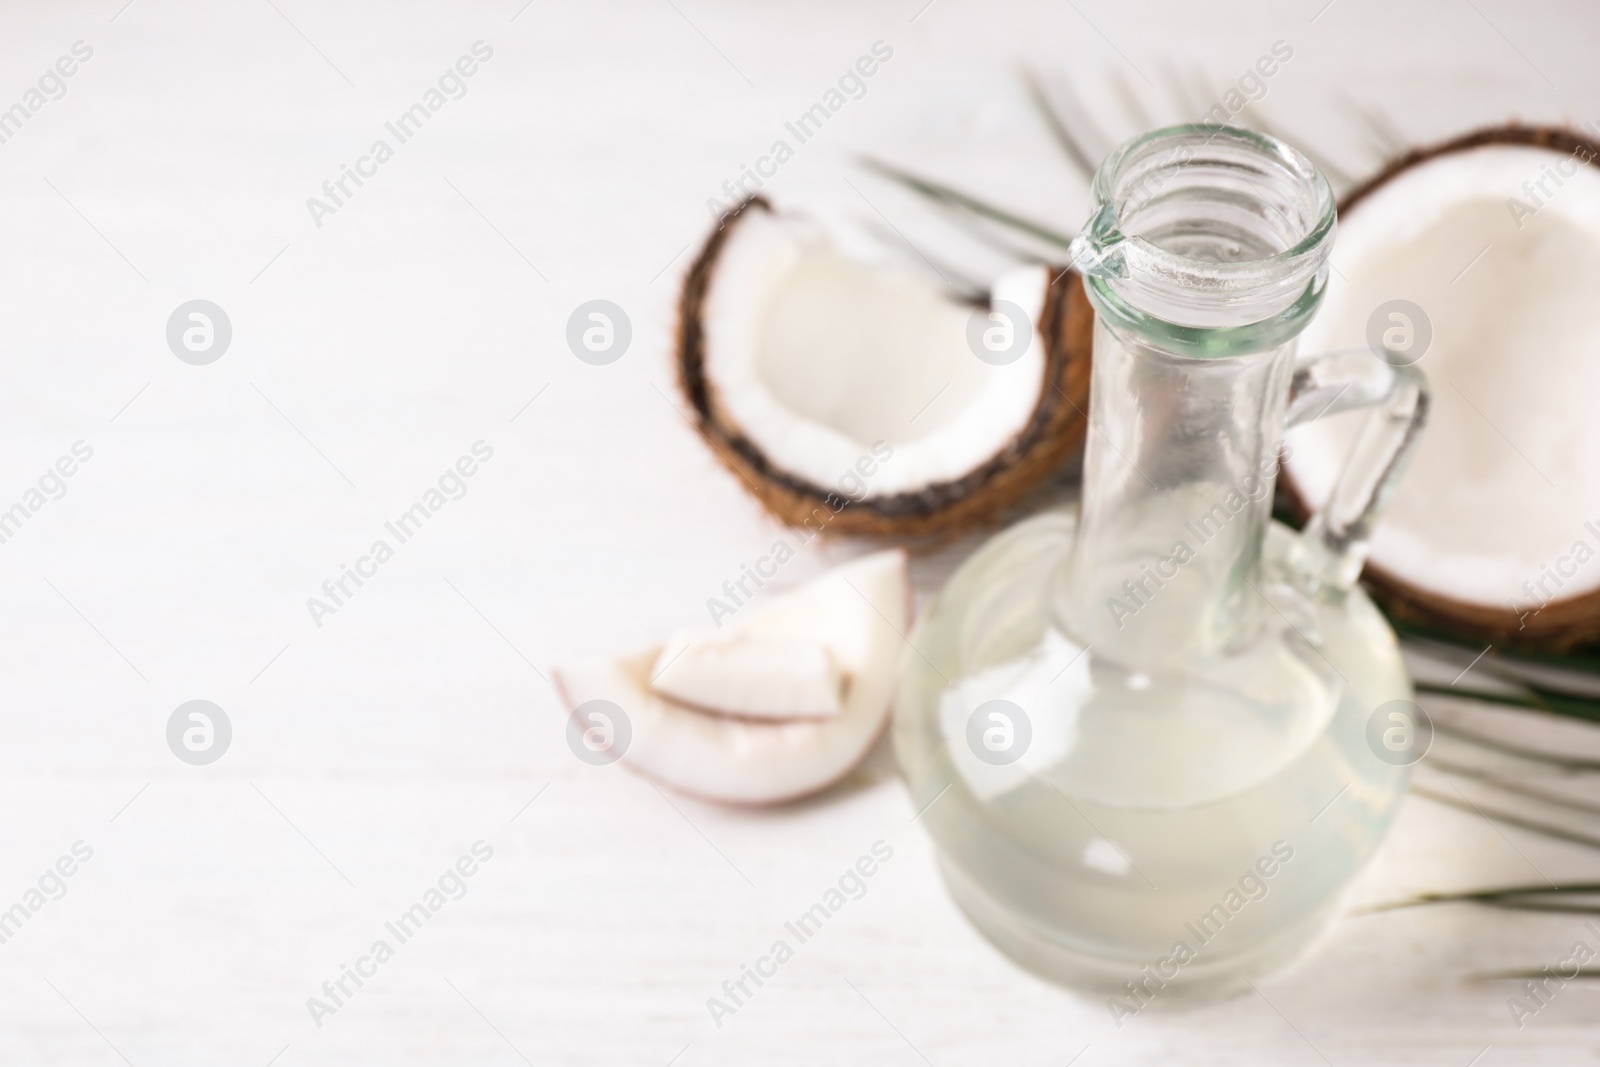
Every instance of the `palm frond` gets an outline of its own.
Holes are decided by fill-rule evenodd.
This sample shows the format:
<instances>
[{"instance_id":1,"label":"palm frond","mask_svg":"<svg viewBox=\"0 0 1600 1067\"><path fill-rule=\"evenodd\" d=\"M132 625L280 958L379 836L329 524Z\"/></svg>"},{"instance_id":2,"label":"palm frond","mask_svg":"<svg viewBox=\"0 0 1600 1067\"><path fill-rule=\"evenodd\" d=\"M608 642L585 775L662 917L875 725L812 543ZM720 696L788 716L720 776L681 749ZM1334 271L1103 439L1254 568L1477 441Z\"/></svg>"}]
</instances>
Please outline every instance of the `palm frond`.
<instances>
[{"instance_id":1,"label":"palm frond","mask_svg":"<svg viewBox=\"0 0 1600 1067\"><path fill-rule=\"evenodd\" d=\"M1543 904L1539 898L1569 896L1600 895L1600 883L1590 882L1563 886L1539 885L1512 886L1475 890L1419 894L1413 897L1364 907L1352 910L1350 915L1363 915L1441 903L1472 903L1523 910L1600 911L1600 902L1593 906L1577 905L1555 906Z\"/></svg>"},{"instance_id":2,"label":"palm frond","mask_svg":"<svg viewBox=\"0 0 1600 1067\"><path fill-rule=\"evenodd\" d=\"M1168 63L1163 65L1161 72L1162 80L1167 83L1169 91L1177 102L1187 121L1199 121L1209 109L1202 93L1198 98L1190 84L1175 65Z\"/></svg>"},{"instance_id":3,"label":"palm frond","mask_svg":"<svg viewBox=\"0 0 1600 1067\"><path fill-rule=\"evenodd\" d=\"M1045 225L1023 217L942 183L917 176L899 168L865 156L862 163L880 175L898 183L937 203L952 206L1009 227L1046 243L1064 249L1070 248L1072 238Z\"/></svg>"},{"instance_id":4,"label":"palm frond","mask_svg":"<svg viewBox=\"0 0 1600 1067\"><path fill-rule=\"evenodd\" d=\"M1558 716L1594 723L1600 723L1600 698L1560 692L1529 684L1520 680L1515 683L1521 691L1513 693L1465 688L1426 682L1415 683L1416 692L1502 706L1539 711Z\"/></svg>"},{"instance_id":5,"label":"palm frond","mask_svg":"<svg viewBox=\"0 0 1600 1067\"><path fill-rule=\"evenodd\" d=\"M1046 125L1057 145L1086 180L1092 180L1097 168L1089 153L1070 129L1066 120L1051 102L1034 72L1027 68L1023 68L1022 77L1030 99Z\"/></svg>"},{"instance_id":6,"label":"palm frond","mask_svg":"<svg viewBox=\"0 0 1600 1067\"><path fill-rule=\"evenodd\" d=\"M1498 822L1567 843L1600 849L1600 837L1588 834L1562 826L1537 820L1506 809L1475 803L1460 797L1413 785L1410 791L1437 803L1466 812L1477 814L1493 822Z\"/></svg>"},{"instance_id":7,"label":"palm frond","mask_svg":"<svg viewBox=\"0 0 1600 1067\"><path fill-rule=\"evenodd\" d=\"M1330 184L1338 188L1348 188L1354 184L1354 179L1327 156L1311 146L1305 138L1294 135L1287 135L1269 121L1261 110L1253 104L1246 104L1239 114L1258 130L1293 146L1305 155L1328 179Z\"/></svg>"},{"instance_id":8,"label":"palm frond","mask_svg":"<svg viewBox=\"0 0 1600 1067\"><path fill-rule=\"evenodd\" d=\"M1485 769L1445 760L1430 754L1427 760L1427 766L1440 772L1482 783L1502 791L1582 813L1600 816L1600 803L1569 796L1549 790L1530 785Z\"/></svg>"},{"instance_id":9,"label":"palm frond","mask_svg":"<svg viewBox=\"0 0 1600 1067\"><path fill-rule=\"evenodd\" d=\"M1403 135L1388 116L1379 110L1363 105L1346 95L1342 98L1346 109L1353 114L1367 136L1369 143L1379 155L1381 161L1386 163L1407 151L1407 144Z\"/></svg>"},{"instance_id":10,"label":"palm frond","mask_svg":"<svg viewBox=\"0 0 1600 1067\"><path fill-rule=\"evenodd\" d=\"M1112 73L1112 88L1135 122L1139 130L1150 129L1160 125L1152 116L1137 93L1129 79L1124 76L1119 68Z\"/></svg>"},{"instance_id":11,"label":"palm frond","mask_svg":"<svg viewBox=\"0 0 1600 1067\"><path fill-rule=\"evenodd\" d=\"M1572 772L1600 772L1600 760L1568 756L1542 749L1537 749L1505 741L1480 732L1446 722L1434 721L1432 725L1435 732L1488 750Z\"/></svg>"},{"instance_id":12,"label":"palm frond","mask_svg":"<svg viewBox=\"0 0 1600 1067\"><path fill-rule=\"evenodd\" d=\"M989 287L941 257L931 256L911 243L903 234L877 219L867 218L861 224L863 228L885 246L909 251L941 277L949 289L961 300L981 304Z\"/></svg>"},{"instance_id":13,"label":"palm frond","mask_svg":"<svg viewBox=\"0 0 1600 1067\"><path fill-rule=\"evenodd\" d=\"M1551 977L1546 969L1534 970L1479 973L1468 976L1473 979L1483 981L1541 979ZM1600 968L1580 967L1569 973L1563 972L1558 976L1563 980L1584 980L1600 978Z\"/></svg>"}]
</instances>

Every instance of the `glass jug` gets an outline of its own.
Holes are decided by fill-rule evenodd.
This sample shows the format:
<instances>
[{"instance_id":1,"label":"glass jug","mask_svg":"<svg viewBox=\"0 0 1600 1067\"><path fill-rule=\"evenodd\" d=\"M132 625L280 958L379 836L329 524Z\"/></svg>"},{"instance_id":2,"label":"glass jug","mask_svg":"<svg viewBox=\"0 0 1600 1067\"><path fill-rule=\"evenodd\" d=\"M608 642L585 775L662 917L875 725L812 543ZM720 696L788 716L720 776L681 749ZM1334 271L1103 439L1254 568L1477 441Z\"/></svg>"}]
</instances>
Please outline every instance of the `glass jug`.
<instances>
[{"instance_id":1,"label":"glass jug","mask_svg":"<svg viewBox=\"0 0 1600 1067\"><path fill-rule=\"evenodd\" d=\"M1407 783L1407 762L1370 740L1412 696L1393 632L1356 583L1372 524L1416 443L1428 406L1422 374L1390 353L1356 349L1296 359L1295 340L1321 301L1335 226L1335 202L1325 179L1303 155L1271 137L1225 126L1176 126L1137 137L1110 156L1094 179L1096 209L1072 251L1097 316L1081 508L1038 515L997 536L966 562L927 608L913 633L896 711L895 746L953 896L975 924L1013 958L1048 977L1105 990L1117 1019L1171 993L1225 990L1296 956L1335 916L1342 892L1377 848ZM1286 426L1359 406L1373 407L1329 499L1301 534L1271 521L1272 495Z\"/></svg>"}]
</instances>

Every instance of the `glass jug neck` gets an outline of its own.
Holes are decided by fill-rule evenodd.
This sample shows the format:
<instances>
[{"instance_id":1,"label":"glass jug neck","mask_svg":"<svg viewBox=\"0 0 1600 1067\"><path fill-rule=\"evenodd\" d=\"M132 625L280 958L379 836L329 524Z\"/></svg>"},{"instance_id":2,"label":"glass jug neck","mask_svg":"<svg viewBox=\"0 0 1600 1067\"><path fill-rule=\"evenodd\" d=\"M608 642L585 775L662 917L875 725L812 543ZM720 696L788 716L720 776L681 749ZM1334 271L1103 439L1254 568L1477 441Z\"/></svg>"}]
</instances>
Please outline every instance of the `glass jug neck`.
<instances>
[{"instance_id":1,"label":"glass jug neck","mask_svg":"<svg viewBox=\"0 0 1600 1067\"><path fill-rule=\"evenodd\" d=\"M1140 670L1247 643L1259 627L1261 562L1285 420L1295 338L1321 302L1333 229L1333 199L1325 181L1304 157L1271 138L1232 128L1193 126L1157 131L1127 144L1108 159L1094 180L1098 208L1073 251L1096 312L1090 419L1079 530L1072 557L1056 581L1057 622L1080 642Z\"/></svg>"},{"instance_id":2,"label":"glass jug neck","mask_svg":"<svg viewBox=\"0 0 1600 1067\"><path fill-rule=\"evenodd\" d=\"M1086 448L1079 529L1072 556L1058 579L1057 612L1063 629L1098 653L1144 669L1182 660L1201 650L1220 651L1246 642L1259 624L1261 558L1270 517L1292 367L1292 341L1266 353L1204 360L1176 354L1102 321L1096 326L1090 419L1093 428Z\"/></svg>"}]
</instances>

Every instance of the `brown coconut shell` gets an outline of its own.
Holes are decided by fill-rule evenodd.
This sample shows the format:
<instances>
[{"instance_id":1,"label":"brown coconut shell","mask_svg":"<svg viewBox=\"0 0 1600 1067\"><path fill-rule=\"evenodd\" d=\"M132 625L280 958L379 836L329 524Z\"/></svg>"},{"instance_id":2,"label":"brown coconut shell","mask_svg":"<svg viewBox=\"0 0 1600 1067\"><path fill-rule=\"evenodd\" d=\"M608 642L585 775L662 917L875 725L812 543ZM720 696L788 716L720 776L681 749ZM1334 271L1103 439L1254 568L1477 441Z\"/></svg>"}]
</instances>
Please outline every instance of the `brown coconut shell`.
<instances>
[{"instance_id":1,"label":"brown coconut shell","mask_svg":"<svg viewBox=\"0 0 1600 1067\"><path fill-rule=\"evenodd\" d=\"M1408 583L1403 576L1369 561L1361 580L1373 597L1397 620L1450 635L1504 648L1561 654L1600 642L1600 591L1554 599L1537 611L1522 615L1505 606L1495 607L1463 601ZM1588 166L1600 155L1600 143L1573 130L1546 126L1509 125L1475 131L1437 145L1414 149L1389 163L1381 171L1346 194L1339 206L1340 215L1348 214L1377 189L1410 168L1443 155L1489 145L1522 145L1543 148L1564 155L1577 155ZM1303 525L1313 511L1294 480L1289 464L1284 465L1278 483L1292 516Z\"/></svg>"},{"instance_id":2,"label":"brown coconut shell","mask_svg":"<svg viewBox=\"0 0 1600 1067\"><path fill-rule=\"evenodd\" d=\"M1054 269L1036 327L1045 344L1045 387L1027 422L1001 451L960 479L933 484L915 492L853 499L780 468L750 440L719 401L715 384L705 376L703 310L721 252L731 232L752 212L774 210L764 197L751 197L725 216L707 239L686 278L680 300L677 351L680 386L694 412L697 429L726 466L736 474L772 515L789 524L852 534L914 540L952 534L995 523L1010 513L1030 492L1081 457L1086 432L1094 315L1077 273Z\"/></svg>"}]
</instances>

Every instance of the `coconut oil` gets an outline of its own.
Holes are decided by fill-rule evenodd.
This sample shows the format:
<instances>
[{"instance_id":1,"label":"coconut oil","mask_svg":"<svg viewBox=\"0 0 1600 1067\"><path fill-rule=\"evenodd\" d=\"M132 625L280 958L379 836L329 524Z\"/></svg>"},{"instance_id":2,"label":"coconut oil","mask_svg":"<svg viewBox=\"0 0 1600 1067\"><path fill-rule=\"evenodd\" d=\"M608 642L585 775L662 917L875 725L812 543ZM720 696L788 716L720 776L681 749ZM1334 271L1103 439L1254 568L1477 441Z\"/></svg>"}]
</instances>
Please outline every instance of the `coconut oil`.
<instances>
[{"instance_id":1,"label":"coconut oil","mask_svg":"<svg viewBox=\"0 0 1600 1067\"><path fill-rule=\"evenodd\" d=\"M1404 790L1405 768L1378 758L1367 742L1371 711L1410 692L1393 634L1362 593L1336 611L1269 590L1318 642L1314 648L1283 619L1266 629L1260 645L1216 658L1203 673L1134 672L1052 630L1051 574L1070 550L1077 524L1074 512L1053 512L1021 524L981 549L935 599L910 640L923 655L909 658L896 719L896 745L954 896L982 931L1020 961L1054 978L1123 993L1128 982L1152 991L1219 990L1287 961L1316 935L1345 887L1371 856ZM1027 751L1009 765L984 762L968 741L968 721L994 700L1008 702L1029 718ZM1266 574L1283 567L1293 534L1274 526L1268 538Z\"/></svg>"}]
</instances>

